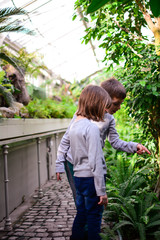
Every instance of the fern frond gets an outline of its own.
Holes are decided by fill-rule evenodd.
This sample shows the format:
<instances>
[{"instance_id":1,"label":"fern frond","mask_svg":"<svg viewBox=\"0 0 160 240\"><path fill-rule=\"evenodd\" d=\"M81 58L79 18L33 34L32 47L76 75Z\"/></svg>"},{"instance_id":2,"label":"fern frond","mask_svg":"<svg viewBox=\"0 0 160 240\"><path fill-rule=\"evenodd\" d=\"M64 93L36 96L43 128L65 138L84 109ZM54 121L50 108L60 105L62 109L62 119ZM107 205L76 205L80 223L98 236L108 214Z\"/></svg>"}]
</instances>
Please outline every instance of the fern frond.
<instances>
[{"instance_id":1,"label":"fern frond","mask_svg":"<svg viewBox=\"0 0 160 240\"><path fill-rule=\"evenodd\" d=\"M124 197L130 196L134 193L132 192L135 192L145 181L144 177L138 175L134 177L133 176L129 177L131 178L123 184L123 188L121 188L121 192L119 193Z\"/></svg>"},{"instance_id":2,"label":"fern frond","mask_svg":"<svg viewBox=\"0 0 160 240\"><path fill-rule=\"evenodd\" d=\"M145 208L147 212L147 215L154 206L152 205L154 197L153 193L150 193L145 196L145 200L144 204L145 202L144 206L145 204Z\"/></svg>"},{"instance_id":3,"label":"fern frond","mask_svg":"<svg viewBox=\"0 0 160 240\"><path fill-rule=\"evenodd\" d=\"M117 181L118 183L122 183L123 182L125 177L124 178L125 174L125 167L124 160L122 156L123 155L118 155L117 158L117 165L116 163L117 167L116 171L117 173Z\"/></svg>"},{"instance_id":4,"label":"fern frond","mask_svg":"<svg viewBox=\"0 0 160 240\"><path fill-rule=\"evenodd\" d=\"M115 224L115 226L113 228L114 232L115 231L119 229L124 226L129 225L133 226L133 224L129 221L120 221L119 223Z\"/></svg>"},{"instance_id":5,"label":"fern frond","mask_svg":"<svg viewBox=\"0 0 160 240\"><path fill-rule=\"evenodd\" d=\"M137 223L137 225L139 232L140 240L146 240L146 236L145 225L141 223Z\"/></svg>"},{"instance_id":6,"label":"fern frond","mask_svg":"<svg viewBox=\"0 0 160 240\"><path fill-rule=\"evenodd\" d=\"M133 204L130 202L126 203L125 202L124 207L122 205L123 212L130 216L132 218L132 222L137 222L138 218L137 220L137 214Z\"/></svg>"},{"instance_id":7,"label":"fern frond","mask_svg":"<svg viewBox=\"0 0 160 240\"><path fill-rule=\"evenodd\" d=\"M158 211L152 213L153 216L150 216L150 222L152 222L156 221L160 219L160 212L158 213L156 212Z\"/></svg>"},{"instance_id":8,"label":"fern frond","mask_svg":"<svg viewBox=\"0 0 160 240\"><path fill-rule=\"evenodd\" d=\"M160 231L156 231L154 234L156 240L159 240L160 238Z\"/></svg>"},{"instance_id":9,"label":"fern frond","mask_svg":"<svg viewBox=\"0 0 160 240\"><path fill-rule=\"evenodd\" d=\"M147 225L147 229L148 228L156 226L160 226L160 220L159 220L152 222Z\"/></svg>"}]
</instances>

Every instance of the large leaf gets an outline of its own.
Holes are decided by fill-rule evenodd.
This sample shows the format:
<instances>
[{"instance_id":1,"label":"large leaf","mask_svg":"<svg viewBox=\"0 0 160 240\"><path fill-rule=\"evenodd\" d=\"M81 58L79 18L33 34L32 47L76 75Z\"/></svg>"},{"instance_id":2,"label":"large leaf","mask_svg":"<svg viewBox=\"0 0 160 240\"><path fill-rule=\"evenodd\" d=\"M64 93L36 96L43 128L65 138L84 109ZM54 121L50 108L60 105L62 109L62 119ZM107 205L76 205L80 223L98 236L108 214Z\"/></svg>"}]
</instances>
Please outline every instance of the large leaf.
<instances>
[{"instance_id":1,"label":"large leaf","mask_svg":"<svg viewBox=\"0 0 160 240\"><path fill-rule=\"evenodd\" d=\"M111 0L92 0L92 1L87 10L87 13L91 13L97 10L103 6Z\"/></svg>"},{"instance_id":2,"label":"large leaf","mask_svg":"<svg viewBox=\"0 0 160 240\"><path fill-rule=\"evenodd\" d=\"M0 9L0 25L1 23L0 29L0 33L5 32L21 32L27 34L34 35L35 33L34 31L26 28L22 25L20 25L20 22L18 18L16 20L12 21L12 16L20 15L24 15L29 13L28 12L20 8L8 8L10 7L6 8Z\"/></svg>"},{"instance_id":3,"label":"large leaf","mask_svg":"<svg viewBox=\"0 0 160 240\"><path fill-rule=\"evenodd\" d=\"M160 0L150 0L150 4L151 10L152 12L155 17L160 17Z\"/></svg>"},{"instance_id":4,"label":"large leaf","mask_svg":"<svg viewBox=\"0 0 160 240\"><path fill-rule=\"evenodd\" d=\"M130 225L134 226L133 225L132 223L128 221L123 220L121 221L115 225L113 229L115 230L119 229L124 226Z\"/></svg>"}]
</instances>

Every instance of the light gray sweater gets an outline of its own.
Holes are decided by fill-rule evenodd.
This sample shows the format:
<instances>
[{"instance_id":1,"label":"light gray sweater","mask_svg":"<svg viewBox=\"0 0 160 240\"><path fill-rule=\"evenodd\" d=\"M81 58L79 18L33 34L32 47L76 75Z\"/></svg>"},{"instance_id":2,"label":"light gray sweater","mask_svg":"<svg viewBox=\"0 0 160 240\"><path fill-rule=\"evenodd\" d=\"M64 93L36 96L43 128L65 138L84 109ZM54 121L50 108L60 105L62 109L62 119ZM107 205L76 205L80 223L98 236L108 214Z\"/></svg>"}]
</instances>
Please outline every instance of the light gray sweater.
<instances>
[{"instance_id":1,"label":"light gray sweater","mask_svg":"<svg viewBox=\"0 0 160 240\"><path fill-rule=\"evenodd\" d=\"M120 139L119 140L119 136L115 128L115 121L114 116L108 113L106 113L104 117L104 122L95 122L95 124L99 127L101 140L102 148L104 147L105 141L107 137L112 147L115 149L130 153L135 153L137 150L137 144L139 143L133 142L127 142ZM58 148L57 154L56 165L56 172L64 172L64 163L67 159L71 164L73 161L70 149L70 143L69 134L70 128L72 124L76 118L76 115L74 115L68 128L66 132L61 140L60 144Z\"/></svg>"},{"instance_id":2,"label":"light gray sweater","mask_svg":"<svg viewBox=\"0 0 160 240\"><path fill-rule=\"evenodd\" d=\"M105 185L104 176L106 173L106 166L104 158L101 144L100 133L99 129L94 123L89 120L85 118L74 122L71 127L69 133L71 152L73 160L73 166L74 176L79 177L94 177L94 182L97 195L98 196L100 196L105 195L106 191Z\"/></svg>"}]
</instances>

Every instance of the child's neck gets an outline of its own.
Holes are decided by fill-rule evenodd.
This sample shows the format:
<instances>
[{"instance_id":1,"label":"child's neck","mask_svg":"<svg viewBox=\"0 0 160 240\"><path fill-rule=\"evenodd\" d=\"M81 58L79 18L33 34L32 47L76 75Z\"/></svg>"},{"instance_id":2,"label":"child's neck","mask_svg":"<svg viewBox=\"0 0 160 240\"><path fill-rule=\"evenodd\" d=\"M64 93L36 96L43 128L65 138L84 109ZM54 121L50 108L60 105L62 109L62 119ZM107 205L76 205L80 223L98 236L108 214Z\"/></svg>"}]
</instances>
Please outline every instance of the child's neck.
<instances>
[{"instance_id":1,"label":"child's neck","mask_svg":"<svg viewBox=\"0 0 160 240\"><path fill-rule=\"evenodd\" d=\"M86 119L86 117L80 115L78 116L77 117L75 121L79 121L81 119Z\"/></svg>"}]
</instances>

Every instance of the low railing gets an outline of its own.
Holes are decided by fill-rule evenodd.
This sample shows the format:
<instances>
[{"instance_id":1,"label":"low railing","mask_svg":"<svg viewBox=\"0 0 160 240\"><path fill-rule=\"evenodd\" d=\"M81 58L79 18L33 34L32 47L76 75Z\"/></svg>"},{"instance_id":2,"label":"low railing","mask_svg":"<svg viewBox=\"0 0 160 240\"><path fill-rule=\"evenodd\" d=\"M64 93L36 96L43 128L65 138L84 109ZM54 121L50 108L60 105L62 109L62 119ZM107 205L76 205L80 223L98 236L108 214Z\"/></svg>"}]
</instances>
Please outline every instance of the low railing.
<instances>
[{"instance_id":1,"label":"low railing","mask_svg":"<svg viewBox=\"0 0 160 240\"><path fill-rule=\"evenodd\" d=\"M4 222L5 220L4 226L4 230L8 231L12 229L12 224L9 211L9 190L8 185L9 181L8 168L8 158L9 148L10 144L17 143L23 141L37 140L36 141L36 153L37 161L38 181L38 198L42 197L43 193L41 185L41 160L40 147L41 139L47 139L47 150L48 157L51 151L51 147L52 143L51 143L53 136L55 140L55 152L57 151L59 140L60 142L59 136L61 133L61 137L64 132L65 132L69 122L69 120L64 124L67 126L60 129L54 130L41 133L35 133L31 135L20 136L18 137L14 137L7 139L0 139L0 145L2 149L2 153L4 164L4 187L5 207L5 217ZM49 164L47 164L47 170L49 178L51 178L49 166Z\"/></svg>"}]
</instances>

